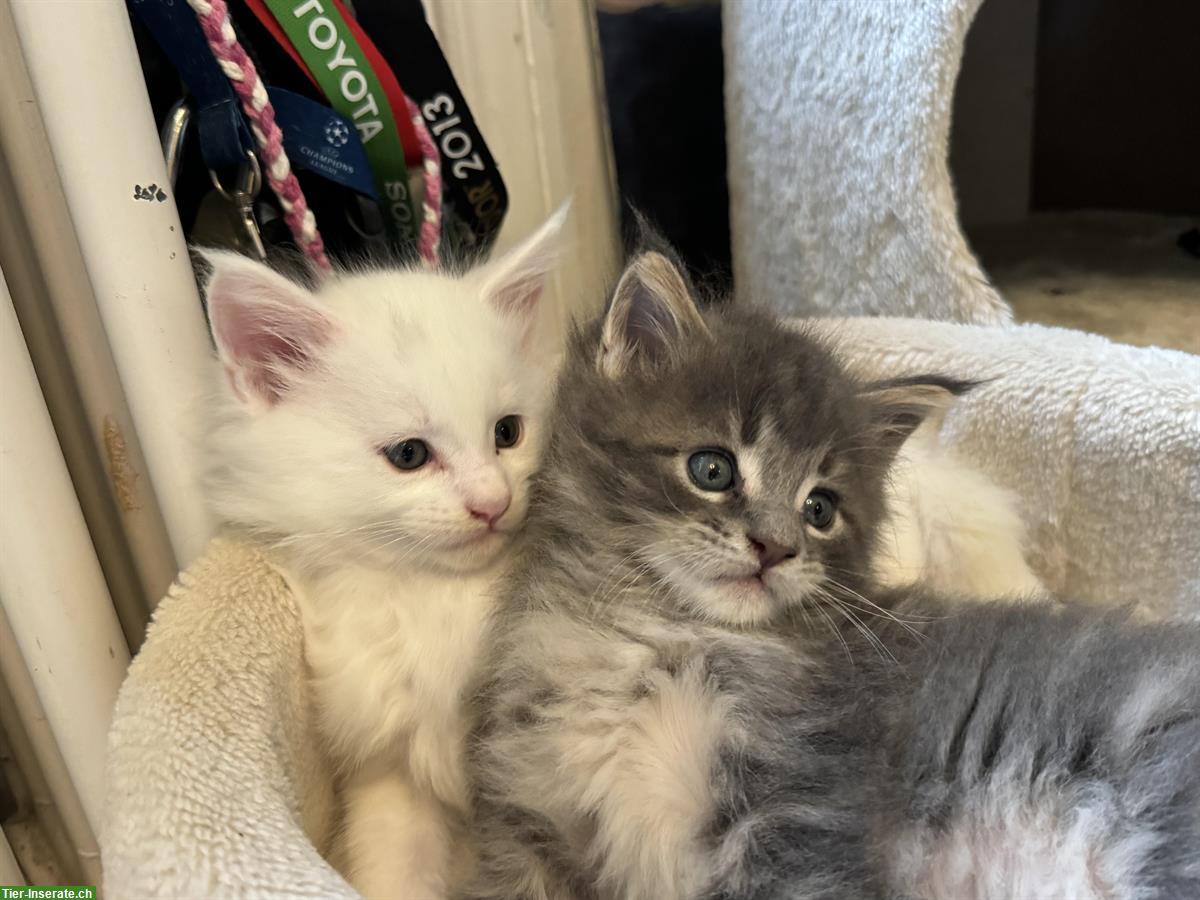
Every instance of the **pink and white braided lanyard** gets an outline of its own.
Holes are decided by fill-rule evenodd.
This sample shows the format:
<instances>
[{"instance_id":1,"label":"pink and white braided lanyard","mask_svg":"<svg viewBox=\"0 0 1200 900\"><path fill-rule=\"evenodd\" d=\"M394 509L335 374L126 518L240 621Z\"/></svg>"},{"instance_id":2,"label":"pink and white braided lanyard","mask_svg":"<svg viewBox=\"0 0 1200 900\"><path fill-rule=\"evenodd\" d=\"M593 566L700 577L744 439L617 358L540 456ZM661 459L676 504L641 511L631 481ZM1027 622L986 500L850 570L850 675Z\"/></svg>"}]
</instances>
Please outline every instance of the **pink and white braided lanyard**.
<instances>
[{"instance_id":1,"label":"pink and white braided lanyard","mask_svg":"<svg viewBox=\"0 0 1200 900\"><path fill-rule=\"evenodd\" d=\"M225 0L187 0L197 17L210 48L237 95L250 124L269 183L283 210L285 220L300 249L322 277L332 270L313 213L309 208L283 146L283 136L265 87L252 61L238 40L229 18ZM424 189L422 220L418 242L419 256L426 267L437 267L440 247L442 178L438 151L416 104L406 96L407 109L417 134L423 158L422 178Z\"/></svg>"}]
</instances>

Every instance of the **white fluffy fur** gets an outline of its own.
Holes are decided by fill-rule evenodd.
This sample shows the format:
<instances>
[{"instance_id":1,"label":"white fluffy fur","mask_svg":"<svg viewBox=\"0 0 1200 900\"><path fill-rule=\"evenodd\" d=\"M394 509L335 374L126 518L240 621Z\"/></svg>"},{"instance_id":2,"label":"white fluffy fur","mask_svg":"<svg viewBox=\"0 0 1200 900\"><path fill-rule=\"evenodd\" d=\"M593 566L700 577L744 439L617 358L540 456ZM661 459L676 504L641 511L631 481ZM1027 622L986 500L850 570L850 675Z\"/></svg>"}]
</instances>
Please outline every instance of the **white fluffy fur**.
<instances>
[{"instance_id":1,"label":"white fluffy fur","mask_svg":"<svg viewBox=\"0 0 1200 900\"><path fill-rule=\"evenodd\" d=\"M954 596L981 598L1030 598L1043 596L1046 590L1025 559L1026 525L1017 510L1017 497L959 458L939 441L940 420L931 420L920 427L901 449L887 486L888 519L883 529L874 574L884 586L897 587L919 583Z\"/></svg>"},{"instance_id":2,"label":"white fluffy fur","mask_svg":"<svg viewBox=\"0 0 1200 900\"><path fill-rule=\"evenodd\" d=\"M928 831L902 835L896 844L893 871L909 895L936 900L1136 900L1138 873L1152 867L1153 837L1137 829L1123 830L1113 824L1121 819L1118 800L1109 790L1092 785L1088 793L1046 790L1031 798L1026 790L1002 789L991 792L954 817L940 836L932 839Z\"/></svg>"},{"instance_id":3,"label":"white fluffy fur","mask_svg":"<svg viewBox=\"0 0 1200 900\"><path fill-rule=\"evenodd\" d=\"M508 545L525 518L527 481L539 459L554 362L533 339L538 299L556 255L561 213L521 246L498 261L463 275L386 270L337 276L312 293L241 257L214 253L207 295L218 352L227 376L209 437L211 501L221 517L268 548L299 600L305 630L305 650L319 731L340 775L345 807L341 845L335 853L355 886L369 898L402 896L416 900L445 897L451 886L451 848L467 798L461 759L466 726L460 706L489 614L491 585L505 570ZM407 437L427 442L432 460L420 469L402 472L387 461L381 448ZM510 413L523 419L523 437L513 448L496 449L493 425ZM501 509L508 509L491 525L471 510Z\"/></svg>"}]
</instances>

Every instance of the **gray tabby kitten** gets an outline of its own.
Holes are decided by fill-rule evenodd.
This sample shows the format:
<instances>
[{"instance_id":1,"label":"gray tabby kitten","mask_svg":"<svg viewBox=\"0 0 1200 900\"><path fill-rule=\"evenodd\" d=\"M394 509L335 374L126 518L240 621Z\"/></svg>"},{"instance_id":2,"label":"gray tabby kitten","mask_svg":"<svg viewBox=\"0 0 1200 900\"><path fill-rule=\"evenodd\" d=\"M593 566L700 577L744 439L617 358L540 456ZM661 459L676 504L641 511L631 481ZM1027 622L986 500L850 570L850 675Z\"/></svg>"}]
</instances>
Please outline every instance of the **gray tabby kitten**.
<instances>
[{"instance_id":1,"label":"gray tabby kitten","mask_svg":"<svg viewBox=\"0 0 1200 900\"><path fill-rule=\"evenodd\" d=\"M1189 625L1137 624L1124 614L1085 612L1047 604L972 603L955 607L915 595L883 595L867 583L889 464L907 435L966 386L935 377L863 385L852 380L822 344L760 312L728 306L699 312L679 271L662 254L637 257L616 289L607 317L577 337L560 383L550 447L528 516L530 546L501 602L473 752L481 847L473 898L620 898L624 900L800 898L1200 898L1200 633Z\"/></svg>"}]
</instances>

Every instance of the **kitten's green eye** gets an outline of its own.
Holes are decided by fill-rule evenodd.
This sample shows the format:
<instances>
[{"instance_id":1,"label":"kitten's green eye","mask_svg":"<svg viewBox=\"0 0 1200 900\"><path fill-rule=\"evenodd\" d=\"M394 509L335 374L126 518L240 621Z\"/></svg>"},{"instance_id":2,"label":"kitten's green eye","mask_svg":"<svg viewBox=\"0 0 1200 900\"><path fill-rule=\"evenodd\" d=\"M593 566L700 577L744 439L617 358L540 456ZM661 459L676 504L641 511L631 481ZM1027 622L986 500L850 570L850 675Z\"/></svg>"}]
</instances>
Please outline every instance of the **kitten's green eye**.
<instances>
[{"instance_id":1,"label":"kitten's green eye","mask_svg":"<svg viewBox=\"0 0 1200 900\"><path fill-rule=\"evenodd\" d=\"M721 450L702 450L691 455L687 462L688 473L693 483L702 490L716 492L727 491L733 486L736 472L736 466L733 456Z\"/></svg>"},{"instance_id":2,"label":"kitten's green eye","mask_svg":"<svg viewBox=\"0 0 1200 900\"><path fill-rule=\"evenodd\" d=\"M508 415L498 420L495 425L495 446L499 449L509 448L515 446L521 438L523 430L521 417L516 415Z\"/></svg>"},{"instance_id":3,"label":"kitten's green eye","mask_svg":"<svg viewBox=\"0 0 1200 900\"><path fill-rule=\"evenodd\" d=\"M829 492L822 490L813 490L804 502L803 513L806 523L819 530L825 530L831 526L835 517L837 506L837 501L835 496Z\"/></svg>"},{"instance_id":4,"label":"kitten's green eye","mask_svg":"<svg viewBox=\"0 0 1200 900\"><path fill-rule=\"evenodd\" d=\"M405 439L383 448L383 453L390 463L398 469L405 470L414 470L423 466L428 460L430 455L427 445L421 439Z\"/></svg>"}]
</instances>

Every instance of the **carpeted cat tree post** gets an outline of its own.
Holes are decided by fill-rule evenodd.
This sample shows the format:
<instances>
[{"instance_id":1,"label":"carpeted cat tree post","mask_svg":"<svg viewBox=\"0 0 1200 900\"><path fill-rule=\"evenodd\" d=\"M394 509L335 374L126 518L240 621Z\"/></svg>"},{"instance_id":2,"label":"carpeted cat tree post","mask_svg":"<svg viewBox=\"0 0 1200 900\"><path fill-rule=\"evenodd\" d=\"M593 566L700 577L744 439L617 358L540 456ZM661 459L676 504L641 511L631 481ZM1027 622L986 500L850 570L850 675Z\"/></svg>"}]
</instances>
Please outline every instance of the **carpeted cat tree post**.
<instances>
[{"instance_id":1,"label":"carpeted cat tree post","mask_svg":"<svg viewBox=\"0 0 1200 900\"><path fill-rule=\"evenodd\" d=\"M988 281L960 232L947 158L952 100L967 31L980 0L728 0L723 6L731 222L735 279L739 293L798 315L900 315L989 324L1009 321L1009 309Z\"/></svg>"}]
</instances>

